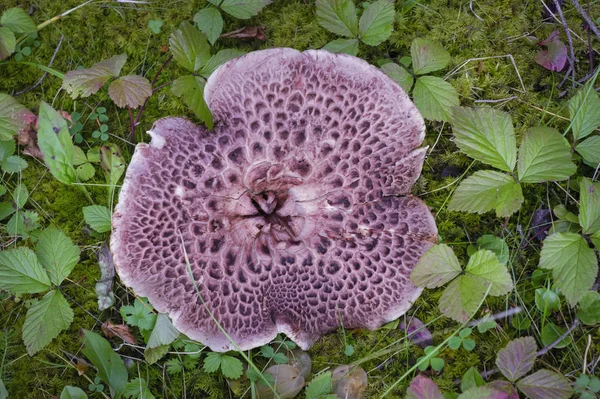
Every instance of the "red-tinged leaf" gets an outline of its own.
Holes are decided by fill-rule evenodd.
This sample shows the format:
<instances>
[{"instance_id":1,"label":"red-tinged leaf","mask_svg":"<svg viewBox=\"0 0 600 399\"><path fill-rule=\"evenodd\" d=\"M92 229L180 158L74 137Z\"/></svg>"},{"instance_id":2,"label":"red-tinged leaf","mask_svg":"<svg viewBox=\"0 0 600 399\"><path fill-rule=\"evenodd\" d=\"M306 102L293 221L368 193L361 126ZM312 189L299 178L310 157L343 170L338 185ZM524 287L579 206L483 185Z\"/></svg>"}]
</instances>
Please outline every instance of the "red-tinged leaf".
<instances>
[{"instance_id":1,"label":"red-tinged leaf","mask_svg":"<svg viewBox=\"0 0 600 399\"><path fill-rule=\"evenodd\" d=\"M88 362L81 358L76 358L76 363L75 367L77 371L79 376L83 375L88 370L90 365Z\"/></svg>"},{"instance_id":2,"label":"red-tinged leaf","mask_svg":"<svg viewBox=\"0 0 600 399\"><path fill-rule=\"evenodd\" d=\"M573 390L568 380L560 374L547 370L543 369L521 379L517 384L517 387L531 399L568 399L573 394Z\"/></svg>"},{"instance_id":3,"label":"red-tinged leaf","mask_svg":"<svg viewBox=\"0 0 600 399\"><path fill-rule=\"evenodd\" d=\"M442 399L443 397L437 385L430 379L421 374L413 379L407 391L406 398L409 399Z\"/></svg>"},{"instance_id":4,"label":"red-tinged leaf","mask_svg":"<svg viewBox=\"0 0 600 399\"><path fill-rule=\"evenodd\" d=\"M407 336L414 344L423 348L428 346L433 345L433 340L432 335L423 322L421 322L417 317L411 317L407 320L403 319L399 322L398 328L405 332Z\"/></svg>"},{"instance_id":5,"label":"red-tinged leaf","mask_svg":"<svg viewBox=\"0 0 600 399\"><path fill-rule=\"evenodd\" d=\"M24 106L20 104L12 97L4 93L0 93L0 140L10 140L16 134L24 130L35 119L35 115Z\"/></svg>"},{"instance_id":6,"label":"red-tinged leaf","mask_svg":"<svg viewBox=\"0 0 600 399\"><path fill-rule=\"evenodd\" d=\"M553 31L547 39L538 44L546 48L537 53L536 60L538 64L551 71L561 71L565 66L567 58L567 49L564 43L559 39L560 31Z\"/></svg>"},{"instance_id":7,"label":"red-tinged leaf","mask_svg":"<svg viewBox=\"0 0 600 399\"><path fill-rule=\"evenodd\" d=\"M136 108L144 104L146 100L152 93L152 88L150 82L144 77L137 75L127 75L113 81L109 87L109 95L116 105L122 108L126 106L132 108Z\"/></svg>"},{"instance_id":8,"label":"red-tinged leaf","mask_svg":"<svg viewBox=\"0 0 600 399\"><path fill-rule=\"evenodd\" d=\"M500 380L496 380L489 383L487 385L498 391L505 393L508 395L507 399L519 399L518 391L513 384L507 381Z\"/></svg>"},{"instance_id":9,"label":"red-tinged leaf","mask_svg":"<svg viewBox=\"0 0 600 399\"><path fill-rule=\"evenodd\" d=\"M222 34L221 38L237 39L246 40L250 40L254 39L262 41L266 41L267 39L263 26L249 26L247 27L241 28L233 31Z\"/></svg>"},{"instance_id":10,"label":"red-tinged leaf","mask_svg":"<svg viewBox=\"0 0 600 399\"><path fill-rule=\"evenodd\" d=\"M125 63L127 58L126 54L121 54L95 64L90 68L76 70L67 72L63 81L62 87L75 99L79 97L88 97L96 92L112 77L117 77Z\"/></svg>"},{"instance_id":11,"label":"red-tinged leaf","mask_svg":"<svg viewBox=\"0 0 600 399\"><path fill-rule=\"evenodd\" d=\"M129 326L125 324L121 324L115 325L109 319L100 326L105 337L110 338L114 337L118 337L130 344L135 345L136 341L131 331Z\"/></svg>"},{"instance_id":12,"label":"red-tinged leaf","mask_svg":"<svg viewBox=\"0 0 600 399\"><path fill-rule=\"evenodd\" d=\"M499 391L488 385L483 386L474 386L458 396L458 399L509 399L507 392Z\"/></svg>"},{"instance_id":13,"label":"red-tinged leaf","mask_svg":"<svg viewBox=\"0 0 600 399\"><path fill-rule=\"evenodd\" d=\"M507 379L513 382L525 375L532 369L535 361L537 348L534 338L530 337L524 337L509 342L506 347L499 351L497 356L496 365Z\"/></svg>"}]
</instances>

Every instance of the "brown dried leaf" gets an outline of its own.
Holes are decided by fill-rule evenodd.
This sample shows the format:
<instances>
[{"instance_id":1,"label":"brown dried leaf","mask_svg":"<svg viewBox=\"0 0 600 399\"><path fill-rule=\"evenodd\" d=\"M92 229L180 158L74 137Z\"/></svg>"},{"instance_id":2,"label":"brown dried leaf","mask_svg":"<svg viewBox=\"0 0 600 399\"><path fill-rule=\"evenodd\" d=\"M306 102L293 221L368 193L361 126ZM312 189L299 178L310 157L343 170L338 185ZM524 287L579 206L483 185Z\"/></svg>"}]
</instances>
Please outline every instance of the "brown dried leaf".
<instances>
[{"instance_id":1,"label":"brown dried leaf","mask_svg":"<svg viewBox=\"0 0 600 399\"><path fill-rule=\"evenodd\" d=\"M88 370L90 365L88 362L81 358L77 358L76 364L76 368L79 376L83 375Z\"/></svg>"},{"instance_id":2,"label":"brown dried leaf","mask_svg":"<svg viewBox=\"0 0 600 399\"><path fill-rule=\"evenodd\" d=\"M222 34L220 38L225 38L247 40L252 40L254 39L262 41L266 41L267 39L263 26L249 26L226 33Z\"/></svg>"},{"instance_id":3,"label":"brown dried leaf","mask_svg":"<svg viewBox=\"0 0 600 399\"><path fill-rule=\"evenodd\" d=\"M115 325L109 320L101 325L102 332L107 338L118 337L122 339L126 342L133 345L136 343L135 339L131 331L129 326L125 324L121 324Z\"/></svg>"}]
</instances>

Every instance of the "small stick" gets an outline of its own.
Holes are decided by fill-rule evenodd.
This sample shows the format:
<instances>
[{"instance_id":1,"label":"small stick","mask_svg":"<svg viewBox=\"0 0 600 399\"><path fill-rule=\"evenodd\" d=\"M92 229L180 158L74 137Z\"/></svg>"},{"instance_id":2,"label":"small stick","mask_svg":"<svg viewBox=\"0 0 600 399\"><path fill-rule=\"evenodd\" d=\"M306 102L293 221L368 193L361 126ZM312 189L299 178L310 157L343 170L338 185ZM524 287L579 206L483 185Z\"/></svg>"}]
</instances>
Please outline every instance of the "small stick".
<instances>
[{"instance_id":1,"label":"small stick","mask_svg":"<svg viewBox=\"0 0 600 399\"><path fill-rule=\"evenodd\" d=\"M577 0L571 0L571 2L577 10L579 13L584 19L589 27L595 34L599 39L600 37L600 31L591 18L585 11Z\"/></svg>"},{"instance_id":2,"label":"small stick","mask_svg":"<svg viewBox=\"0 0 600 399\"><path fill-rule=\"evenodd\" d=\"M559 15L562 24L566 34L569 46L570 57L569 60L572 67L572 87L575 88L575 61L576 63L574 52L572 39L570 30L568 26L565 18L563 14L561 6L558 0L553 0L555 6ZM568 76L568 71L567 74Z\"/></svg>"},{"instance_id":3,"label":"small stick","mask_svg":"<svg viewBox=\"0 0 600 399\"><path fill-rule=\"evenodd\" d=\"M32 86L19 92L16 92L15 95L20 95L28 92L34 89L40 85L48 74L47 70L38 81ZM64 35L61 35L59 41L52 57L47 67L51 67L59 50L61 47L64 37Z\"/></svg>"},{"instance_id":4,"label":"small stick","mask_svg":"<svg viewBox=\"0 0 600 399\"><path fill-rule=\"evenodd\" d=\"M573 330L579 325L579 319L575 318L573 322L567 331L566 331L559 337L553 342L549 345L537 352L537 357L543 356L545 354L557 345L569 335L570 335Z\"/></svg>"}]
</instances>

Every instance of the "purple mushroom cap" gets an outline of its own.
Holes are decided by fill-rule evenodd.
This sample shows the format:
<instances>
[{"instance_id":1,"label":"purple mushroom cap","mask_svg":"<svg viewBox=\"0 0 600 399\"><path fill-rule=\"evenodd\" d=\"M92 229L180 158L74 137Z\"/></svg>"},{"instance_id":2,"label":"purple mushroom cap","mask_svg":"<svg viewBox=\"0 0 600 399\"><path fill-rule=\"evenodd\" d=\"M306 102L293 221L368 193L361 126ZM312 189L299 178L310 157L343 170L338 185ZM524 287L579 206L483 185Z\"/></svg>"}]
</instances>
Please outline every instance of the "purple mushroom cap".
<instances>
[{"instance_id":1,"label":"purple mushroom cap","mask_svg":"<svg viewBox=\"0 0 600 399\"><path fill-rule=\"evenodd\" d=\"M171 117L158 120L150 130L151 144L138 144L129 166L114 215L111 243L115 266L123 282L149 301L160 312L168 312L179 331L219 352L235 348L210 316L208 309L242 350L264 345L282 331L305 350L321 336L340 327L374 329L406 312L422 291L410 282L410 273L423 253L437 241L436 225L428 207L418 198L409 195L412 186L420 174L426 149L420 147L424 137L424 120L403 90L383 73L358 58L316 50L301 52L291 49L274 49L254 52L225 63L207 80L204 97L215 118L215 127L211 132L182 118Z\"/></svg>"}]
</instances>

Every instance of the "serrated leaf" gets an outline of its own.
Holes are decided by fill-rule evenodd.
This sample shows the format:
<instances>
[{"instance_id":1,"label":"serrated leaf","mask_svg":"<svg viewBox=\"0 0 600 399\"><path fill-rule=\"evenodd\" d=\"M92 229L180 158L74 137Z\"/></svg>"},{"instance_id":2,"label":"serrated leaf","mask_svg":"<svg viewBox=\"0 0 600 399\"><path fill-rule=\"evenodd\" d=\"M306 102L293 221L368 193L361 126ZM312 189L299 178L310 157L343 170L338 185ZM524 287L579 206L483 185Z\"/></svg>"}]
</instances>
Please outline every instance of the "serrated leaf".
<instances>
[{"instance_id":1,"label":"serrated leaf","mask_svg":"<svg viewBox=\"0 0 600 399\"><path fill-rule=\"evenodd\" d=\"M519 156L517 168L518 172L519 180L526 183L538 183L546 181L558 181L566 179L576 172L577 168L575 164L571 161L571 155L570 146L568 142L556 129L540 126L528 130L524 137L521 145L519 149Z\"/></svg>"},{"instance_id":2,"label":"serrated leaf","mask_svg":"<svg viewBox=\"0 0 600 399\"><path fill-rule=\"evenodd\" d=\"M41 264L47 271L53 284L60 285L64 279L68 276L79 261L80 253L79 247L73 244L72 240L66 235L55 227L52 226L47 228L39 234L37 246L37 255Z\"/></svg>"},{"instance_id":3,"label":"serrated leaf","mask_svg":"<svg viewBox=\"0 0 600 399\"><path fill-rule=\"evenodd\" d=\"M583 324L588 325L594 325L600 323L600 293L593 291L588 291L581 300L578 307L577 311L577 315L579 319Z\"/></svg>"},{"instance_id":4,"label":"serrated leaf","mask_svg":"<svg viewBox=\"0 0 600 399\"><path fill-rule=\"evenodd\" d=\"M11 138L11 139L0 141L0 162L4 161L5 160L10 156L14 154L16 147L15 140ZM1 97L1 92L0 95Z\"/></svg>"},{"instance_id":5,"label":"serrated leaf","mask_svg":"<svg viewBox=\"0 0 600 399\"><path fill-rule=\"evenodd\" d=\"M32 356L47 345L72 323L74 314L68 303L59 290L51 290L42 299L31 306L27 312L22 331L22 337L25 345L30 356Z\"/></svg>"},{"instance_id":6,"label":"serrated leaf","mask_svg":"<svg viewBox=\"0 0 600 399\"><path fill-rule=\"evenodd\" d=\"M34 118L34 114L22 105L17 102L14 98L4 93L0 93L0 140L6 141L8 140L12 140L13 136L19 132L27 126L27 121ZM0 61L2 58L1 56L2 52L2 29L0 26ZM12 155L13 154L11 153L5 156Z\"/></svg>"},{"instance_id":7,"label":"serrated leaf","mask_svg":"<svg viewBox=\"0 0 600 399\"><path fill-rule=\"evenodd\" d=\"M504 295L511 291L513 287L513 281L506 267L500 262L493 252L486 250L479 250L470 258L465 270L468 275L472 275L478 277L483 286L484 292L491 285L488 295L497 296Z\"/></svg>"},{"instance_id":8,"label":"serrated leaf","mask_svg":"<svg viewBox=\"0 0 600 399\"><path fill-rule=\"evenodd\" d=\"M411 74L403 68L395 63L390 62L385 64L381 66L382 71L389 77L401 86L406 93L409 93L412 87L414 80Z\"/></svg>"},{"instance_id":9,"label":"serrated leaf","mask_svg":"<svg viewBox=\"0 0 600 399\"><path fill-rule=\"evenodd\" d=\"M452 126L456 144L465 154L479 161L490 165L504 171L510 172L515 168L517 151L515 135L511 117L507 113L491 108L477 108L455 107L452 110Z\"/></svg>"},{"instance_id":10,"label":"serrated leaf","mask_svg":"<svg viewBox=\"0 0 600 399\"><path fill-rule=\"evenodd\" d=\"M575 96L569 100L568 106L570 117L572 121L572 130L575 142L587 136L600 126L600 96L589 83L575 93Z\"/></svg>"},{"instance_id":11,"label":"serrated leaf","mask_svg":"<svg viewBox=\"0 0 600 399\"><path fill-rule=\"evenodd\" d=\"M82 351L86 356L98 370L98 377L109 386L111 395L114 397L124 389L128 379L128 374L123 361L118 354L114 352L108 341L96 333L84 329L83 347Z\"/></svg>"},{"instance_id":12,"label":"serrated leaf","mask_svg":"<svg viewBox=\"0 0 600 399\"><path fill-rule=\"evenodd\" d=\"M579 222L583 229L583 234L593 234L600 231L600 183L595 183L590 179L585 177L581 179L580 186L580 205Z\"/></svg>"},{"instance_id":13,"label":"serrated leaf","mask_svg":"<svg viewBox=\"0 0 600 399\"><path fill-rule=\"evenodd\" d=\"M147 348L144 352L144 357L147 363L152 364L156 363L156 362L162 358L168 353L169 349L169 345L162 345L155 348Z\"/></svg>"},{"instance_id":14,"label":"serrated leaf","mask_svg":"<svg viewBox=\"0 0 600 399\"><path fill-rule=\"evenodd\" d=\"M355 6L353 0L317 0L316 4L317 22L323 27L333 33L346 37L352 38L358 36L358 19Z\"/></svg>"},{"instance_id":15,"label":"serrated leaf","mask_svg":"<svg viewBox=\"0 0 600 399\"><path fill-rule=\"evenodd\" d=\"M205 86L205 82L201 77L195 76L188 75L177 78L172 85L172 91L176 96L181 97L184 102L194 113L198 118L204 122L209 130L213 128L213 120L212 115L207 105L204 100L203 91Z\"/></svg>"},{"instance_id":16,"label":"serrated leaf","mask_svg":"<svg viewBox=\"0 0 600 399\"><path fill-rule=\"evenodd\" d=\"M62 391L60 397L60 399L86 399L88 398L84 391L77 387L69 386L65 386Z\"/></svg>"},{"instance_id":17,"label":"serrated leaf","mask_svg":"<svg viewBox=\"0 0 600 399\"><path fill-rule=\"evenodd\" d=\"M504 240L496 236L487 234L478 238L476 242L478 249L486 249L492 251L497 257L500 262L505 265L508 263L509 257L509 250L508 246Z\"/></svg>"},{"instance_id":18,"label":"serrated leaf","mask_svg":"<svg viewBox=\"0 0 600 399\"><path fill-rule=\"evenodd\" d=\"M87 224L94 230L100 233L102 233L111 231L111 212L106 206L96 205L89 206L83 207L84 218Z\"/></svg>"},{"instance_id":19,"label":"serrated leaf","mask_svg":"<svg viewBox=\"0 0 600 399\"><path fill-rule=\"evenodd\" d=\"M442 69L450 62L450 54L439 44L426 39L416 38L411 44L411 55L414 74L418 75L425 74Z\"/></svg>"},{"instance_id":20,"label":"serrated leaf","mask_svg":"<svg viewBox=\"0 0 600 399\"><path fill-rule=\"evenodd\" d=\"M53 176L62 183L71 184L76 182L76 177L73 165L73 145L65 119L55 110L48 104L42 101L39 114L38 145L44 157L45 162Z\"/></svg>"},{"instance_id":21,"label":"serrated leaf","mask_svg":"<svg viewBox=\"0 0 600 399\"><path fill-rule=\"evenodd\" d=\"M444 399L436 383L427 377L421 374L419 374L412 380L408 389L406 393L406 399Z\"/></svg>"},{"instance_id":22,"label":"serrated leaf","mask_svg":"<svg viewBox=\"0 0 600 399\"><path fill-rule=\"evenodd\" d=\"M78 181L83 182L87 181L91 179L95 176L95 169L93 165L89 163L85 163L83 164L78 166L75 170Z\"/></svg>"},{"instance_id":23,"label":"serrated leaf","mask_svg":"<svg viewBox=\"0 0 600 399\"><path fill-rule=\"evenodd\" d=\"M512 340L502 349L498 353L496 360L496 365L501 372L508 380L513 382L525 375L532 369L537 355L537 346L534 338L530 337L525 337Z\"/></svg>"},{"instance_id":24,"label":"serrated leaf","mask_svg":"<svg viewBox=\"0 0 600 399\"><path fill-rule=\"evenodd\" d=\"M28 33L37 31L37 27L35 23L32 19L23 9L16 7L5 10L2 15L0 19L0 25L9 29L15 33Z\"/></svg>"},{"instance_id":25,"label":"serrated leaf","mask_svg":"<svg viewBox=\"0 0 600 399\"><path fill-rule=\"evenodd\" d=\"M587 138L575 147L575 150L582 156L585 161L592 163L600 163L600 136L593 136Z\"/></svg>"},{"instance_id":26,"label":"serrated leaf","mask_svg":"<svg viewBox=\"0 0 600 399\"><path fill-rule=\"evenodd\" d=\"M220 7L223 11L238 19L248 19L258 14L265 6L271 2L271 0L223 0Z\"/></svg>"},{"instance_id":27,"label":"serrated leaf","mask_svg":"<svg viewBox=\"0 0 600 399\"><path fill-rule=\"evenodd\" d=\"M410 277L412 282L419 287L434 288L440 287L462 273L462 270L459 262L451 248L445 244L439 244L432 247L423 254L415 268L413 270Z\"/></svg>"},{"instance_id":28,"label":"serrated leaf","mask_svg":"<svg viewBox=\"0 0 600 399\"><path fill-rule=\"evenodd\" d=\"M333 53L341 53L356 56L358 52L359 44L359 40L354 38L352 39L337 39L330 42L325 45L322 49L329 51Z\"/></svg>"},{"instance_id":29,"label":"serrated leaf","mask_svg":"<svg viewBox=\"0 0 600 399\"><path fill-rule=\"evenodd\" d=\"M592 286L598 273L598 263L593 249L589 248L587 242L581 235L573 233L556 233L549 236L544 240L540 256L540 260L539 267L547 269L552 269L554 279L556 286L565 296L568 302L573 306L582 298Z\"/></svg>"},{"instance_id":30,"label":"serrated leaf","mask_svg":"<svg viewBox=\"0 0 600 399\"><path fill-rule=\"evenodd\" d=\"M161 28L163 25L163 21L161 20L149 20L148 22L148 26L152 33L154 34L158 34L161 32Z\"/></svg>"},{"instance_id":31,"label":"serrated leaf","mask_svg":"<svg viewBox=\"0 0 600 399\"><path fill-rule=\"evenodd\" d=\"M448 207L449 210L479 213L484 213L496 209L496 213L498 217L507 217L519 209L524 199L522 193L521 186L517 183L509 176L499 172L488 170L486 171L478 171L460 183L451 200Z\"/></svg>"},{"instance_id":32,"label":"serrated leaf","mask_svg":"<svg viewBox=\"0 0 600 399\"><path fill-rule=\"evenodd\" d=\"M134 378L126 384L123 392L123 396L127 398L134 399L155 399L155 396L153 395L148 387L148 383L142 378Z\"/></svg>"},{"instance_id":33,"label":"serrated leaf","mask_svg":"<svg viewBox=\"0 0 600 399\"><path fill-rule=\"evenodd\" d=\"M195 14L193 19L199 30L207 36L209 42L214 45L215 42L217 41L221 34L223 29L223 19L221 14L219 10L213 7L209 7L200 10Z\"/></svg>"},{"instance_id":34,"label":"serrated leaf","mask_svg":"<svg viewBox=\"0 0 600 399\"><path fill-rule=\"evenodd\" d=\"M216 372L219 368L221 364L221 354L216 352L209 352L205 358L203 364L203 370L209 373L213 373Z\"/></svg>"},{"instance_id":35,"label":"serrated leaf","mask_svg":"<svg viewBox=\"0 0 600 399\"><path fill-rule=\"evenodd\" d=\"M389 0L380 0L370 4L368 8L363 13L359 22L359 31L361 41L368 45L375 46L388 39L392 32L394 19L395 15L394 2Z\"/></svg>"},{"instance_id":36,"label":"serrated leaf","mask_svg":"<svg viewBox=\"0 0 600 399\"><path fill-rule=\"evenodd\" d=\"M229 379L238 379L243 373L243 366L242 362L238 359L234 357L227 355L222 355L221 360L221 370L224 376Z\"/></svg>"},{"instance_id":37,"label":"serrated leaf","mask_svg":"<svg viewBox=\"0 0 600 399\"><path fill-rule=\"evenodd\" d=\"M14 189L12 194L14 205L17 209L22 209L25 205L29 197L29 194L27 188L24 184L20 183Z\"/></svg>"},{"instance_id":38,"label":"serrated leaf","mask_svg":"<svg viewBox=\"0 0 600 399\"><path fill-rule=\"evenodd\" d=\"M151 334L148 341L147 348L153 348L164 345L169 345L178 338L180 334L178 330L174 327L171 321L167 315L163 313L158 313L155 324Z\"/></svg>"},{"instance_id":39,"label":"serrated leaf","mask_svg":"<svg viewBox=\"0 0 600 399\"><path fill-rule=\"evenodd\" d=\"M482 386L476 386L472 387L465 392L459 395L457 399L507 399L508 395L488 385Z\"/></svg>"},{"instance_id":40,"label":"serrated leaf","mask_svg":"<svg viewBox=\"0 0 600 399\"><path fill-rule=\"evenodd\" d=\"M25 238L29 237L27 233L39 228L39 216L36 212L30 211L23 211L15 213L6 225L6 230L10 236L21 236Z\"/></svg>"},{"instance_id":41,"label":"serrated leaf","mask_svg":"<svg viewBox=\"0 0 600 399\"><path fill-rule=\"evenodd\" d=\"M12 155L2 162L1 169L6 173L18 173L25 169L28 165L26 161L22 158L20 156Z\"/></svg>"},{"instance_id":42,"label":"serrated leaf","mask_svg":"<svg viewBox=\"0 0 600 399\"><path fill-rule=\"evenodd\" d=\"M35 254L30 248L23 247L16 248L0 251L0 289L7 290L16 294L31 293L29 294L44 292L51 288L51 281L48 275L38 260Z\"/></svg>"},{"instance_id":43,"label":"serrated leaf","mask_svg":"<svg viewBox=\"0 0 600 399\"><path fill-rule=\"evenodd\" d=\"M432 76L422 76L417 79L413 92L413 101L423 116L427 119L438 121L450 121L452 108L459 105L459 99L455 88L449 83L440 78Z\"/></svg>"},{"instance_id":44,"label":"serrated leaf","mask_svg":"<svg viewBox=\"0 0 600 399\"><path fill-rule=\"evenodd\" d=\"M562 376L554 372L543 369L523 378L517 382L517 387L531 399L568 399L573 393L570 383Z\"/></svg>"},{"instance_id":45,"label":"serrated leaf","mask_svg":"<svg viewBox=\"0 0 600 399\"><path fill-rule=\"evenodd\" d=\"M485 295L485 291L479 279L470 275L461 275L452 281L443 292L439 301L439 310L446 316L460 322L466 322L477 311L479 306Z\"/></svg>"},{"instance_id":46,"label":"serrated leaf","mask_svg":"<svg viewBox=\"0 0 600 399\"><path fill-rule=\"evenodd\" d=\"M0 26L0 61L4 60L14 53L16 46L16 38L14 33L8 28Z\"/></svg>"},{"instance_id":47,"label":"serrated leaf","mask_svg":"<svg viewBox=\"0 0 600 399\"><path fill-rule=\"evenodd\" d=\"M0 203L0 220L3 220L9 216L16 212L16 210L12 202L4 202Z\"/></svg>"},{"instance_id":48,"label":"serrated leaf","mask_svg":"<svg viewBox=\"0 0 600 399\"><path fill-rule=\"evenodd\" d=\"M102 61L93 65L92 67L83 69L77 69L66 73L61 87L66 90L71 96L74 99L81 97L84 98L96 93L110 78L119 76L121 70L127 59L126 54L121 54Z\"/></svg>"},{"instance_id":49,"label":"serrated leaf","mask_svg":"<svg viewBox=\"0 0 600 399\"><path fill-rule=\"evenodd\" d=\"M210 51L210 46L205 35L195 28L190 24L186 22L182 22L179 29L174 31L171 35L169 41L169 46L175 60L183 67L192 72L198 71L201 67L207 63L211 56Z\"/></svg>"},{"instance_id":50,"label":"serrated leaf","mask_svg":"<svg viewBox=\"0 0 600 399\"><path fill-rule=\"evenodd\" d=\"M306 387L305 392L307 399L318 398L324 395L331 393L332 389L332 373L329 371L323 372L314 377Z\"/></svg>"},{"instance_id":51,"label":"serrated leaf","mask_svg":"<svg viewBox=\"0 0 600 399\"><path fill-rule=\"evenodd\" d=\"M144 77L137 75L128 75L119 78L112 82L108 88L109 96L117 106L122 107L137 108L145 103L146 99L152 95L152 87L149 81Z\"/></svg>"},{"instance_id":52,"label":"serrated leaf","mask_svg":"<svg viewBox=\"0 0 600 399\"><path fill-rule=\"evenodd\" d=\"M221 65L227 61L231 59L239 57L245 53L244 51L236 49L225 49L220 51L216 54L212 56L206 64L201 68L200 73L203 77L207 78Z\"/></svg>"},{"instance_id":53,"label":"serrated leaf","mask_svg":"<svg viewBox=\"0 0 600 399\"><path fill-rule=\"evenodd\" d=\"M140 328L142 330L151 330L156 322L156 314L152 312L152 308L149 305L138 298L135 301L133 306L129 305L121 306L120 311L121 315L127 324Z\"/></svg>"}]
</instances>

